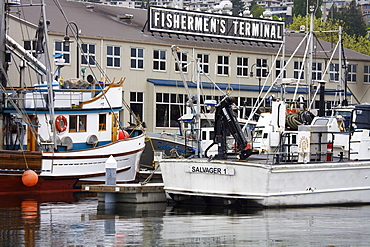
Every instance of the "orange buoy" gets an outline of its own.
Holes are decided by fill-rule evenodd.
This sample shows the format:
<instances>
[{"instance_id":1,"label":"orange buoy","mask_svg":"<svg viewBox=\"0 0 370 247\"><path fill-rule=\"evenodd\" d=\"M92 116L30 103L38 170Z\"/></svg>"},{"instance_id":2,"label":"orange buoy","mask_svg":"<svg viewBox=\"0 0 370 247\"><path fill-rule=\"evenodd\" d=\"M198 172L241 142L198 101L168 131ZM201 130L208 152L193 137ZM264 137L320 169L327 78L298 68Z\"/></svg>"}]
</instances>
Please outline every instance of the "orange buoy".
<instances>
[{"instance_id":1,"label":"orange buoy","mask_svg":"<svg viewBox=\"0 0 370 247\"><path fill-rule=\"evenodd\" d=\"M118 140L122 140L130 138L130 135L124 130L119 130L118 133Z\"/></svg>"},{"instance_id":2,"label":"orange buoy","mask_svg":"<svg viewBox=\"0 0 370 247\"><path fill-rule=\"evenodd\" d=\"M31 187L37 184L38 180L38 175L32 170L28 168L27 168L22 175L22 181L25 186L30 187Z\"/></svg>"}]
</instances>

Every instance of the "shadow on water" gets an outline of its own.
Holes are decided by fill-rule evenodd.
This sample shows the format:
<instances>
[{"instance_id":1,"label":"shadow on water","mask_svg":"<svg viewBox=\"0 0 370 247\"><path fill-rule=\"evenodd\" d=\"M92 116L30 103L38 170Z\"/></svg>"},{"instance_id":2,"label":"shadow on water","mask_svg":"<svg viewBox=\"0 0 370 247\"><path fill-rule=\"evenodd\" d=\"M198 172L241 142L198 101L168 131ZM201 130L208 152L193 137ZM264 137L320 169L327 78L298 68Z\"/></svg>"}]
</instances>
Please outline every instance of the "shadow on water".
<instances>
[{"instance_id":1,"label":"shadow on water","mask_svg":"<svg viewBox=\"0 0 370 247\"><path fill-rule=\"evenodd\" d=\"M157 203L145 203L141 204L129 203L109 203L99 202L97 208L97 214L102 216L107 215L117 215L123 217L130 217L134 218L139 217L160 217L174 215L223 215L227 216L234 215L253 215L257 214L263 210L262 208L245 207L235 206L227 206L205 205L181 204Z\"/></svg>"},{"instance_id":2,"label":"shadow on water","mask_svg":"<svg viewBox=\"0 0 370 247\"><path fill-rule=\"evenodd\" d=\"M134 203L109 203L99 202L97 208L97 214L102 216L107 215L117 215L123 217L133 218L144 217L159 217L163 216L166 210L167 203L144 203L140 204Z\"/></svg>"},{"instance_id":3,"label":"shadow on water","mask_svg":"<svg viewBox=\"0 0 370 247\"><path fill-rule=\"evenodd\" d=\"M224 215L228 216L233 215L253 215L257 214L263 210L262 208L250 207L243 207L235 205L231 206L209 205L203 205L183 204L176 204L172 205L168 205L166 213L169 214L175 214L180 215L184 214L201 215Z\"/></svg>"}]
</instances>

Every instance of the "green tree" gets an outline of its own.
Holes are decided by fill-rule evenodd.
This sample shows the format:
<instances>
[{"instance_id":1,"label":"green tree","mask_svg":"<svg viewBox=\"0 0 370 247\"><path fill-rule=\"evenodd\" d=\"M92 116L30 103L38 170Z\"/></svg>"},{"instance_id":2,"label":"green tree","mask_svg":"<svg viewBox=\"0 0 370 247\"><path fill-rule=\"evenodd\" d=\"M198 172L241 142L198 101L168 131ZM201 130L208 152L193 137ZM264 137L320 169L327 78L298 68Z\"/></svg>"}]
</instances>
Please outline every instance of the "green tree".
<instances>
[{"instance_id":1,"label":"green tree","mask_svg":"<svg viewBox=\"0 0 370 247\"><path fill-rule=\"evenodd\" d=\"M307 12L307 9L306 0L294 0L293 3L294 6L292 12L294 17L295 16L306 16Z\"/></svg>"},{"instance_id":2,"label":"green tree","mask_svg":"<svg viewBox=\"0 0 370 247\"><path fill-rule=\"evenodd\" d=\"M370 55L370 42L366 36L362 36L352 35L348 34L345 30L343 30L342 39L343 46L349 49L368 55ZM323 23L320 18L315 18L314 23L315 28L313 29L316 31L320 31L339 30L339 26L344 26L344 21L335 19L329 19ZM301 25L305 25L310 22L308 21L308 17L297 16L293 18L293 23L288 28L295 30L299 30ZM338 41L338 35L334 34L331 35L327 33L321 32L323 33L317 32L319 33L315 33L315 36L320 39L336 44Z\"/></svg>"},{"instance_id":3,"label":"green tree","mask_svg":"<svg viewBox=\"0 0 370 247\"><path fill-rule=\"evenodd\" d=\"M308 0L294 0L293 3L294 4L293 11L293 16L305 16L308 14L307 1ZM313 0L309 2L313 2L315 6L315 16L316 18L320 18L322 16L322 12L320 8L323 2L323 0Z\"/></svg>"},{"instance_id":4,"label":"green tree","mask_svg":"<svg viewBox=\"0 0 370 247\"><path fill-rule=\"evenodd\" d=\"M344 7L338 8L334 5L332 7L330 11L329 19L340 20L344 21L343 22L343 27L345 32L350 35L363 36L365 36L367 32L366 31L366 26L362 18L362 15L359 9L356 8L356 4L355 0L352 0L349 6L348 7Z\"/></svg>"},{"instance_id":5,"label":"green tree","mask_svg":"<svg viewBox=\"0 0 370 247\"><path fill-rule=\"evenodd\" d=\"M260 5L257 4L255 0L253 0L250 7L250 11L254 18L260 18L261 15L262 17L264 10L265 12L265 8L264 8Z\"/></svg>"},{"instance_id":6,"label":"green tree","mask_svg":"<svg viewBox=\"0 0 370 247\"><path fill-rule=\"evenodd\" d=\"M244 11L246 10L246 8L244 2L241 0L231 0L232 4L233 4L232 15L235 16L242 16Z\"/></svg>"}]
</instances>

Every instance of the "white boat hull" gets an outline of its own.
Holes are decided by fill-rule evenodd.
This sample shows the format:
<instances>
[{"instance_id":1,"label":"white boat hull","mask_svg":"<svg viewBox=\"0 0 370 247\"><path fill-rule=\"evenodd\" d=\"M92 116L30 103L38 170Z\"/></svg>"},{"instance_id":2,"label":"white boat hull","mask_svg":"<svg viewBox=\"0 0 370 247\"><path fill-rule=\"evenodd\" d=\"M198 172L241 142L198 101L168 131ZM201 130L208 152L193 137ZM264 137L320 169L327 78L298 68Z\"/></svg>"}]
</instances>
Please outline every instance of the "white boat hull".
<instances>
[{"instance_id":1,"label":"white boat hull","mask_svg":"<svg viewBox=\"0 0 370 247\"><path fill-rule=\"evenodd\" d=\"M317 205L370 203L370 161L330 163L267 165L247 161L239 162L215 160L211 161L195 159L165 159L160 162L165 191L171 195L178 195L245 200L267 207L282 206L294 206Z\"/></svg>"},{"instance_id":2,"label":"white boat hull","mask_svg":"<svg viewBox=\"0 0 370 247\"><path fill-rule=\"evenodd\" d=\"M80 180L95 180L99 181L106 178L104 176L106 169L105 164L110 155L114 157L117 163L117 182L133 181L134 180L139 169L140 158L145 146L145 136L141 134L141 136L120 141L110 144L92 149L78 151L51 153L43 153L42 166L42 171L40 176L51 177L68 177L72 176L81 177L91 177L89 178Z\"/></svg>"}]
</instances>

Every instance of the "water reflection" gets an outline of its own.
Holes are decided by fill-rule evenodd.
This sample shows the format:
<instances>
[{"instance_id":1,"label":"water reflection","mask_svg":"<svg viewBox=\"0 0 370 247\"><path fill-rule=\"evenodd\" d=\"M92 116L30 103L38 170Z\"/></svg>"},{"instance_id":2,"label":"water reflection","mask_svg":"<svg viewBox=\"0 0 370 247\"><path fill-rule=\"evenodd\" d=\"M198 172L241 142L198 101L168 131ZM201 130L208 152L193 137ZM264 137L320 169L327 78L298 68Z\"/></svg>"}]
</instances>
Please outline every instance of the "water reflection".
<instances>
[{"instance_id":1,"label":"water reflection","mask_svg":"<svg viewBox=\"0 0 370 247\"><path fill-rule=\"evenodd\" d=\"M142 204L121 204L107 205L99 202L96 196L92 194L74 194L70 193L62 194L58 193L47 195L23 195L0 197L0 246L155 246L303 246L367 246L370 241L368 230L370 226L370 206L354 207L291 208L287 209L270 209L266 210L235 207L219 207L179 205L168 205L164 203Z\"/></svg>"},{"instance_id":2,"label":"water reflection","mask_svg":"<svg viewBox=\"0 0 370 247\"><path fill-rule=\"evenodd\" d=\"M40 232L42 217L40 206L44 203L51 203L55 202L72 203L78 201L79 193L72 193L56 193L34 194L22 194L0 195L0 246L36 246L36 240L42 238Z\"/></svg>"}]
</instances>

